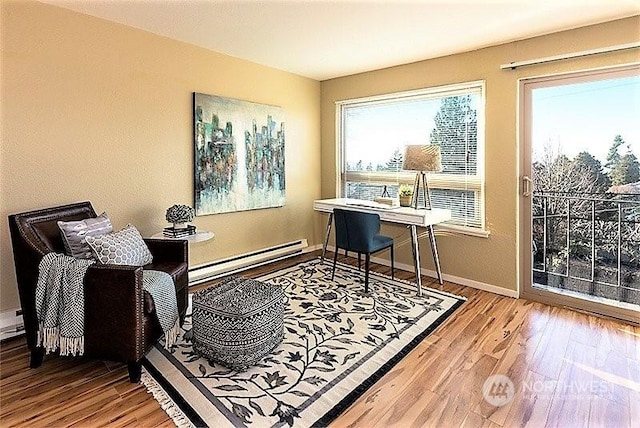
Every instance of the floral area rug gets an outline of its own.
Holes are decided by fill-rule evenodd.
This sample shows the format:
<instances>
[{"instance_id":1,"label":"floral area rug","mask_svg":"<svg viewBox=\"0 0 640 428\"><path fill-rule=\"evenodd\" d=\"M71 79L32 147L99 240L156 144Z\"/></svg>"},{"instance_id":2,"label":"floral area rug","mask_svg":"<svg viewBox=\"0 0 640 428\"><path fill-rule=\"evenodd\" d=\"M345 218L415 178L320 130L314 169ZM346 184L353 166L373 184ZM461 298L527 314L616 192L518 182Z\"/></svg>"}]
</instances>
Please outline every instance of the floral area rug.
<instances>
[{"instance_id":1,"label":"floral area rug","mask_svg":"<svg viewBox=\"0 0 640 428\"><path fill-rule=\"evenodd\" d=\"M318 259L302 263L255 279L282 287L286 298L284 323L285 333L283 343L253 367L243 372L237 372L202 358L193 352L191 344L191 316L187 317L177 344L168 352L161 341L147 354L143 382L178 426L239 427L326 426L350 405L461 305L465 299L447 293L425 288L421 297L417 296L415 284L370 273L370 293L364 294L364 272L345 265L337 265L335 280L331 281L332 263Z\"/></svg>"}]
</instances>

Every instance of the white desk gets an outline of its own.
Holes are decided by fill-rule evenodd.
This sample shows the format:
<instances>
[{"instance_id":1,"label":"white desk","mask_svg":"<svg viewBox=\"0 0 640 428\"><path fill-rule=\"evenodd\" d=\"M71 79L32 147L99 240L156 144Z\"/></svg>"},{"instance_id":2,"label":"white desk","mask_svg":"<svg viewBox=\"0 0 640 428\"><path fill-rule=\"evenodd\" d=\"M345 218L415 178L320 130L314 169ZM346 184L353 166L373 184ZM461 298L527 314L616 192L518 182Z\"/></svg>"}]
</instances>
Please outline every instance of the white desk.
<instances>
[{"instance_id":1,"label":"white desk","mask_svg":"<svg viewBox=\"0 0 640 428\"><path fill-rule=\"evenodd\" d=\"M410 229L418 295L422 295L420 257L417 227L427 227L433 257L439 283L443 284L442 276L433 225L447 221L451 219L451 214L450 210L434 208L430 210L405 207L390 208L370 201L344 198L315 200L313 207L315 211L323 212L329 214L322 256L324 258L329 239L333 218L333 209L338 208L379 214L381 221L407 225Z\"/></svg>"}]
</instances>

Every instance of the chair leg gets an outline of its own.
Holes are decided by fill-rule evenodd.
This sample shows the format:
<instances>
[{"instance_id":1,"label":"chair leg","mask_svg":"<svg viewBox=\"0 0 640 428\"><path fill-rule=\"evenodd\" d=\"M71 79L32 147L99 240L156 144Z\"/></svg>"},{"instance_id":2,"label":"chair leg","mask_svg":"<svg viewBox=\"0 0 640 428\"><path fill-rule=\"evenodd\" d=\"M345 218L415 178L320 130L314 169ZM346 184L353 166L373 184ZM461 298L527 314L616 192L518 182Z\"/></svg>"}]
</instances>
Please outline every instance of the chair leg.
<instances>
[{"instance_id":1,"label":"chair leg","mask_svg":"<svg viewBox=\"0 0 640 428\"><path fill-rule=\"evenodd\" d=\"M338 252L339 249L336 247L334 254L333 266L332 273L331 281L335 280L334 279L336 267Z\"/></svg>"},{"instance_id":2,"label":"chair leg","mask_svg":"<svg viewBox=\"0 0 640 428\"><path fill-rule=\"evenodd\" d=\"M391 275L393 280L394 278L394 247L395 246L391 245L390 249L390 253L391 261L390 259L391 265Z\"/></svg>"},{"instance_id":3,"label":"chair leg","mask_svg":"<svg viewBox=\"0 0 640 428\"><path fill-rule=\"evenodd\" d=\"M137 383L140 381L142 368L142 363L139 361L135 362L128 362L128 367L129 379L131 383Z\"/></svg>"},{"instance_id":4,"label":"chair leg","mask_svg":"<svg viewBox=\"0 0 640 428\"><path fill-rule=\"evenodd\" d=\"M43 358L45 353L45 349L42 347L37 347L31 350L30 359L30 368L35 368L40 367L43 361Z\"/></svg>"},{"instance_id":5,"label":"chair leg","mask_svg":"<svg viewBox=\"0 0 640 428\"><path fill-rule=\"evenodd\" d=\"M370 260L370 253L366 253L365 258L365 293L368 293L369 276Z\"/></svg>"},{"instance_id":6,"label":"chair leg","mask_svg":"<svg viewBox=\"0 0 640 428\"><path fill-rule=\"evenodd\" d=\"M358 269L361 270L361 253L358 253Z\"/></svg>"}]
</instances>

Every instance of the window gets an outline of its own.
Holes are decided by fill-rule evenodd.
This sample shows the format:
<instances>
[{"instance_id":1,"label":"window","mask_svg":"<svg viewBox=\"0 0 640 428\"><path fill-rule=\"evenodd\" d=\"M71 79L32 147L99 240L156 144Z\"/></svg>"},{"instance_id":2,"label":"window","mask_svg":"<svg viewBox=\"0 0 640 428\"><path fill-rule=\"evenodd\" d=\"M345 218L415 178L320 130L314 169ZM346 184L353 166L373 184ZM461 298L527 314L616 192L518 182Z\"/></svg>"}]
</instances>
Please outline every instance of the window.
<instances>
[{"instance_id":1,"label":"window","mask_svg":"<svg viewBox=\"0 0 640 428\"><path fill-rule=\"evenodd\" d=\"M346 197L371 200L382 195L385 187L391 196L397 196L399 186L403 184L413 185L415 173L402 170L404 146L414 144L436 144L441 148L443 171L438 173L428 173L428 180L434 207L450 209L452 213L452 224L454 229L485 235L484 227L484 81L467 83L337 102L337 135L340 157L340 194Z\"/></svg>"}]
</instances>

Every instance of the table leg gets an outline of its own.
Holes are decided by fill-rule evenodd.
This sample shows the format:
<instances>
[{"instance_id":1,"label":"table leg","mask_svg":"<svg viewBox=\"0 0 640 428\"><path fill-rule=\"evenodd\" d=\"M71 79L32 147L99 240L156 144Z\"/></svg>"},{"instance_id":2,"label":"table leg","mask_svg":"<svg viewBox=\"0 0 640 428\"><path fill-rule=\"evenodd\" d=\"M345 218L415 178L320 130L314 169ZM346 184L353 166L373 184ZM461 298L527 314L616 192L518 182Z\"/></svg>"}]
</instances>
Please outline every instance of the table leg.
<instances>
[{"instance_id":1,"label":"table leg","mask_svg":"<svg viewBox=\"0 0 640 428\"><path fill-rule=\"evenodd\" d=\"M410 228L413 254L414 260L414 267L416 276L417 292L418 296L422 296L422 290L421 273L420 260L419 243L418 239L417 226L411 224Z\"/></svg>"},{"instance_id":2,"label":"table leg","mask_svg":"<svg viewBox=\"0 0 640 428\"><path fill-rule=\"evenodd\" d=\"M324 262L325 257L326 249L327 248L330 235L333 218L333 212L330 212L328 218L328 219L325 238L322 252L321 257L321 262Z\"/></svg>"},{"instance_id":3,"label":"table leg","mask_svg":"<svg viewBox=\"0 0 640 428\"><path fill-rule=\"evenodd\" d=\"M432 225L428 226L428 230L431 248L438 279L440 285L444 284L443 283L442 275L441 270L439 258L437 248L434 230Z\"/></svg>"}]
</instances>

